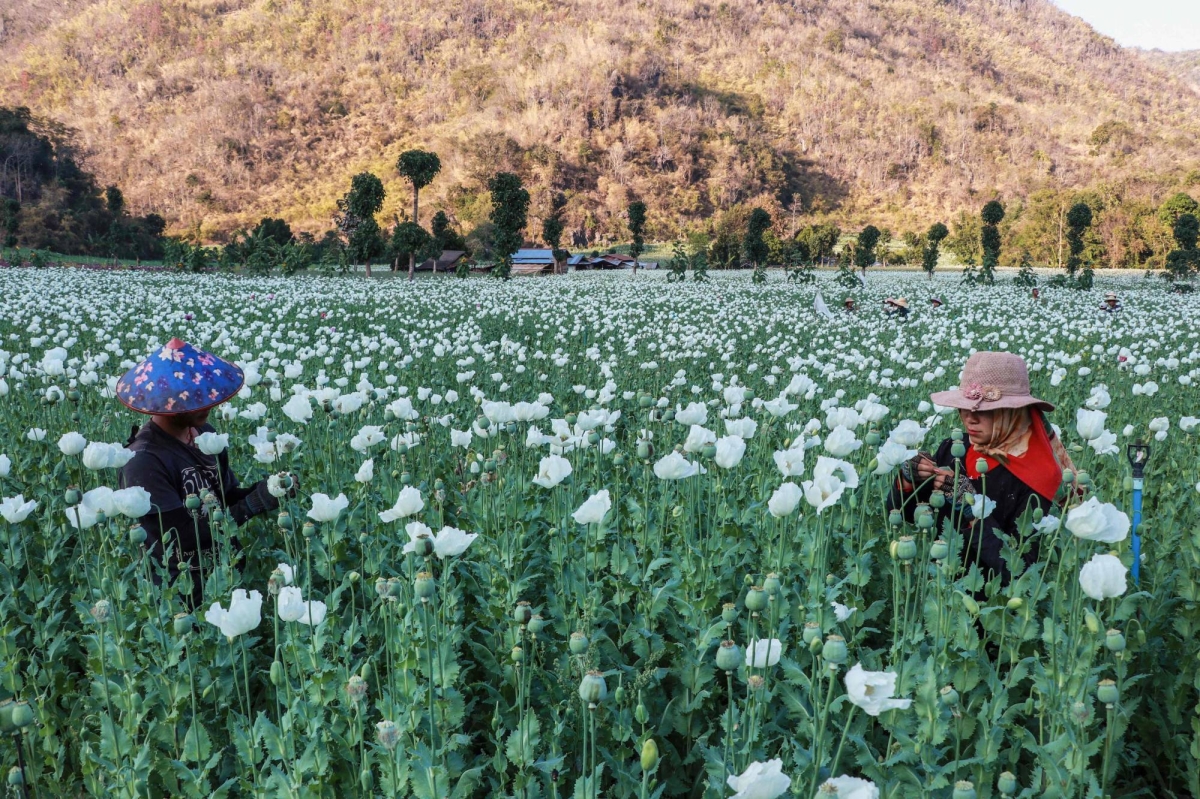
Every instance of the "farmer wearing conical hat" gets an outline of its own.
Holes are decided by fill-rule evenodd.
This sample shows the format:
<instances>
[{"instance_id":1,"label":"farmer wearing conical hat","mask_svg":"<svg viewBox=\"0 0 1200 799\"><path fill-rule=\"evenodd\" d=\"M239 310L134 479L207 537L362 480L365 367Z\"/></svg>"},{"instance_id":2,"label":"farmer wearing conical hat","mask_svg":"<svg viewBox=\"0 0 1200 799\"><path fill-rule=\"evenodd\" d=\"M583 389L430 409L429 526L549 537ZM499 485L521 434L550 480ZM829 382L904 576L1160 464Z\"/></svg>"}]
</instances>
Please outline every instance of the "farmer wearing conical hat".
<instances>
[{"instance_id":1,"label":"farmer wearing conical hat","mask_svg":"<svg viewBox=\"0 0 1200 799\"><path fill-rule=\"evenodd\" d=\"M856 300L850 296L846 296L843 301L843 307L846 312L855 312L858 310Z\"/></svg>"},{"instance_id":2,"label":"farmer wearing conical hat","mask_svg":"<svg viewBox=\"0 0 1200 799\"><path fill-rule=\"evenodd\" d=\"M909 313L908 301L905 297L895 298L888 297L884 300L885 310L888 314L892 314L896 315L900 318L906 318Z\"/></svg>"},{"instance_id":3,"label":"farmer wearing conical hat","mask_svg":"<svg viewBox=\"0 0 1200 799\"><path fill-rule=\"evenodd\" d=\"M1064 470L1074 471L1074 465L1044 414L1055 406L1031 395L1027 365L1018 355L1002 352L982 352L972 355L965 364L959 389L931 394L933 403L957 409L966 435L964 440L945 439L932 456L922 452L901 466L901 475L889 496L888 509L901 509L911 522L918 503L929 503L936 492L943 496L932 504L936 530L940 531L946 518L958 523L964 542L963 559L1008 580L1009 570L1001 554L1004 535L1018 540L1018 521L1028 510L1049 510L1062 486ZM1031 561L1036 552L1026 552Z\"/></svg>"},{"instance_id":4,"label":"farmer wearing conical hat","mask_svg":"<svg viewBox=\"0 0 1200 799\"><path fill-rule=\"evenodd\" d=\"M160 564L166 549L170 549L168 569L172 582L181 572L188 571L192 579L191 606L200 604L204 578L211 572L217 546L211 525L211 510L220 508L239 526L251 517L278 508L278 500L269 493L266 480L242 488L229 465L227 453L205 454L195 442L204 433L216 433L208 421L210 410L236 395L245 381L241 368L174 338L125 374L116 385L116 397L129 408L152 418L134 431L127 446L136 454L121 470L122 487L140 486L150 493L152 510L139 521L146 532L145 546ZM201 444L211 451L215 449L203 438Z\"/></svg>"},{"instance_id":5,"label":"farmer wearing conical hat","mask_svg":"<svg viewBox=\"0 0 1200 799\"><path fill-rule=\"evenodd\" d=\"M935 296L930 298L931 308L935 310L943 306L943 300L940 298Z\"/></svg>"},{"instance_id":6,"label":"farmer wearing conical hat","mask_svg":"<svg viewBox=\"0 0 1200 799\"><path fill-rule=\"evenodd\" d=\"M1099 307L1102 312L1113 313L1119 312L1124 309L1119 302L1116 292L1106 292L1104 299L1104 303Z\"/></svg>"}]
</instances>

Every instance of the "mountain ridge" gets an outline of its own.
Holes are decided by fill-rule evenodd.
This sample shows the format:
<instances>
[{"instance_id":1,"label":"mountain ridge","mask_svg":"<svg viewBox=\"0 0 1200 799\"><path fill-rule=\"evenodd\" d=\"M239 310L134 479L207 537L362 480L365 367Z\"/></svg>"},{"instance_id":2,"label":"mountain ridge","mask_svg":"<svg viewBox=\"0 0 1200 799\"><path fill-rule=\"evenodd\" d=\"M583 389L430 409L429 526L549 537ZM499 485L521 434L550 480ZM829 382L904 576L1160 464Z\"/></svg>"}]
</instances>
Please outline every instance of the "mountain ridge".
<instances>
[{"instance_id":1,"label":"mountain ridge","mask_svg":"<svg viewBox=\"0 0 1200 799\"><path fill-rule=\"evenodd\" d=\"M1039 192L1096 192L1149 206L1200 181L1200 158L1191 144L1200 128L1200 93L1168 62L1120 47L1045 0L888 0L721 2L574 0L466 0L449 8L403 0L383 5L325 0L93 0L12 0L0 44L0 104L20 104L75 128L91 169L124 189L132 209L162 213L174 227L214 241L269 214L313 233L326 229L351 175L368 168L383 178L389 196L380 219L402 219L411 197L393 166L399 151L418 145L440 153L444 171L421 195L425 214L443 207L466 232L487 222L486 176L502 168L520 173L533 193L531 217L538 218L560 194L573 245L622 237L622 211L635 194L648 202L650 236L671 239L734 207L761 204L786 227L791 216L918 230L977 208L995 195L1020 205Z\"/></svg>"}]
</instances>

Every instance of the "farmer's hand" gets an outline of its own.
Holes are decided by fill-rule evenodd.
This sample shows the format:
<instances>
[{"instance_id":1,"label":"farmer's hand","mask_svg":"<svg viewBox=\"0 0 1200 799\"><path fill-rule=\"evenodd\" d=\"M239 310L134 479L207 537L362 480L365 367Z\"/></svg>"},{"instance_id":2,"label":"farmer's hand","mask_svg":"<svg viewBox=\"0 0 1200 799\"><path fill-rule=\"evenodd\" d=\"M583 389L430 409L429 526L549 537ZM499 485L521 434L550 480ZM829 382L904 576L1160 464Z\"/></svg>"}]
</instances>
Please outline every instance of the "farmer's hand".
<instances>
[{"instance_id":1,"label":"farmer's hand","mask_svg":"<svg viewBox=\"0 0 1200 799\"><path fill-rule=\"evenodd\" d=\"M923 484L932 479L932 486L934 490L942 490L953 478L954 474L952 470L937 467L936 463L930 458L923 454L916 457L914 470L918 483Z\"/></svg>"}]
</instances>

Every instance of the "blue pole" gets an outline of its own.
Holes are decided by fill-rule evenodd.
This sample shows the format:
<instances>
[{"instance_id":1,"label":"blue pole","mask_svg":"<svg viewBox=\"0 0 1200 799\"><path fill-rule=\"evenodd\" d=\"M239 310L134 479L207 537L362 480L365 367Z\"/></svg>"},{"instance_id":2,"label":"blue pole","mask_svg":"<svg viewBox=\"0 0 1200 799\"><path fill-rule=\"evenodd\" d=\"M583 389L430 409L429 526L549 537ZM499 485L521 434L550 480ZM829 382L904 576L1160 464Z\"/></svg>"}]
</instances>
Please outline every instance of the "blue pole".
<instances>
[{"instance_id":1,"label":"blue pole","mask_svg":"<svg viewBox=\"0 0 1200 799\"><path fill-rule=\"evenodd\" d=\"M1142 501L1143 479L1139 477L1133 479L1132 518L1132 551L1133 555L1132 574L1135 586L1139 586L1140 570L1141 541L1137 531L1141 521L1142 513Z\"/></svg>"}]
</instances>

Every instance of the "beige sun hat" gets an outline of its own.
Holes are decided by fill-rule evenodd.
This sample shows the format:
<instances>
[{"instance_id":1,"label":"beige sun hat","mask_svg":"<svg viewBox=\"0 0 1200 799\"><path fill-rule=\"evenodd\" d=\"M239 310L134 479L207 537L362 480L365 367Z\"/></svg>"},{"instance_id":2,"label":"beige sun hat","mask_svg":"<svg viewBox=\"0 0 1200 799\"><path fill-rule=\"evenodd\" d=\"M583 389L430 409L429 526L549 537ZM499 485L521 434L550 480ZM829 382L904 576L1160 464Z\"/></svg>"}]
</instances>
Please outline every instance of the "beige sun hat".
<instances>
[{"instance_id":1,"label":"beige sun hat","mask_svg":"<svg viewBox=\"0 0 1200 799\"><path fill-rule=\"evenodd\" d=\"M902 296L901 298L897 298L891 301L893 304L899 307L908 309L908 300Z\"/></svg>"},{"instance_id":2,"label":"beige sun hat","mask_svg":"<svg viewBox=\"0 0 1200 799\"><path fill-rule=\"evenodd\" d=\"M931 394L931 401L941 406L974 411L988 411L1006 408L1016 408L1035 406L1044 411L1054 411L1054 405L1031 395L1028 369L1024 360L1015 354L1003 352L977 352L969 357L963 371L959 389Z\"/></svg>"},{"instance_id":3,"label":"beige sun hat","mask_svg":"<svg viewBox=\"0 0 1200 799\"><path fill-rule=\"evenodd\" d=\"M1106 301L1109 300L1116 300L1119 298L1115 292L1107 292L1104 297Z\"/></svg>"}]
</instances>

